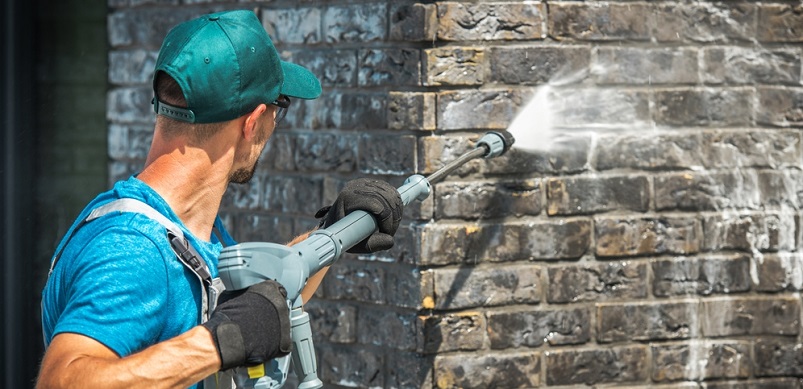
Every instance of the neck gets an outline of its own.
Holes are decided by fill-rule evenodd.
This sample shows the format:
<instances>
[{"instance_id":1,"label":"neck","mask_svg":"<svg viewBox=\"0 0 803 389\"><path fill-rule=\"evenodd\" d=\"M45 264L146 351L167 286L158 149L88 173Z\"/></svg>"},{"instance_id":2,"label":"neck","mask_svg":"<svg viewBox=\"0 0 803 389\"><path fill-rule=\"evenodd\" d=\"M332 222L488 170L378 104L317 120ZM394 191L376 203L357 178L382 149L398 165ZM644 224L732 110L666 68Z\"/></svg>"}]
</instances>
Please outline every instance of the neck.
<instances>
[{"instance_id":1,"label":"neck","mask_svg":"<svg viewBox=\"0 0 803 389\"><path fill-rule=\"evenodd\" d=\"M145 168L137 177L161 195L193 235L204 240L210 241L214 221L218 213L221 201L228 184L230 164L233 153L213 153L208 149L190 146L185 143L165 142L157 130Z\"/></svg>"}]
</instances>

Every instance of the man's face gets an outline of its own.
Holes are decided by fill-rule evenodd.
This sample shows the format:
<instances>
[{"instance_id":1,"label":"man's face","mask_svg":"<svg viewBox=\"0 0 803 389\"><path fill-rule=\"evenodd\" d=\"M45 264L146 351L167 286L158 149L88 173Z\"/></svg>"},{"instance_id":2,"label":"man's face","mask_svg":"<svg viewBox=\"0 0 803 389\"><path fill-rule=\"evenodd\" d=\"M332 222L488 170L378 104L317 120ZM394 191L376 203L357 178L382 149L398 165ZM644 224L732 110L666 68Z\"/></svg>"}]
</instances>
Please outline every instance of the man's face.
<instances>
[{"instance_id":1,"label":"man's face","mask_svg":"<svg viewBox=\"0 0 803 389\"><path fill-rule=\"evenodd\" d=\"M256 136L252 144L252 148L243 156L239 160L248 162L248 166L242 167L234 171L229 178L229 183L244 184L250 182L254 175L258 164L259 158L263 150L275 127L273 118L275 114L276 108L269 106L268 110L273 110L273 114L263 115L260 119Z\"/></svg>"}]
</instances>

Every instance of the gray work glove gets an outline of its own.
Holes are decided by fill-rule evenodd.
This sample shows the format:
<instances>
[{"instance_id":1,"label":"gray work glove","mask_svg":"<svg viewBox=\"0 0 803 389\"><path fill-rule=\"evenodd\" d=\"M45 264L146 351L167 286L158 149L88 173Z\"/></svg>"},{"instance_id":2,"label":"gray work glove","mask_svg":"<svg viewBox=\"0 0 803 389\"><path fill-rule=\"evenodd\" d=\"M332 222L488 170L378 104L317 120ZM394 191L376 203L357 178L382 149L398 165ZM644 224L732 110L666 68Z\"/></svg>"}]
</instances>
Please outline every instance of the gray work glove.
<instances>
[{"instance_id":1,"label":"gray work glove","mask_svg":"<svg viewBox=\"0 0 803 389\"><path fill-rule=\"evenodd\" d=\"M278 282L267 280L238 291L224 292L220 297L219 303L208 321L201 324L210 331L221 359L221 370L242 366L251 366L261 364L271 359L289 354L292 346L290 331L289 309L286 301L287 291Z\"/></svg>"},{"instance_id":2,"label":"gray work glove","mask_svg":"<svg viewBox=\"0 0 803 389\"><path fill-rule=\"evenodd\" d=\"M323 218L320 223L320 227L327 228L348 214L356 210L362 210L374 215L378 225L378 231L348 250L349 253L370 253L390 249L394 244L393 237L397 230L402 217L403 205L401 198L396 188L384 181L366 178L359 178L346 183L333 205L322 208L315 214L315 218Z\"/></svg>"}]
</instances>

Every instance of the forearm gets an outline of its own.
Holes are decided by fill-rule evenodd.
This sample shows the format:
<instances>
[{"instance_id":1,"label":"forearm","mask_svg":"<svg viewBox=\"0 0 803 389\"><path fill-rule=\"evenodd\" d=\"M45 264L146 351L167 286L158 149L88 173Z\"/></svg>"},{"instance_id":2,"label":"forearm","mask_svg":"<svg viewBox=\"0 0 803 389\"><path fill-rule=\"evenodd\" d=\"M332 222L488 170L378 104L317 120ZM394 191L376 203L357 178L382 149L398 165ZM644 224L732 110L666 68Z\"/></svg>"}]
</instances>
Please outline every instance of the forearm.
<instances>
[{"instance_id":1,"label":"forearm","mask_svg":"<svg viewBox=\"0 0 803 389\"><path fill-rule=\"evenodd\" d=\"M185 388L216 372L220 365L219 357L209 332L202 327L195 327L189 331L170 340L152 346L140 352L124 358L119 358L114 355L96 355L55 354L47 353L44 358L37 388L88 388L92 387L115 388ZM69 347L68 343L57 347ZM51 347L55 345L57 337Z\"/></svg>"}]
</instances>

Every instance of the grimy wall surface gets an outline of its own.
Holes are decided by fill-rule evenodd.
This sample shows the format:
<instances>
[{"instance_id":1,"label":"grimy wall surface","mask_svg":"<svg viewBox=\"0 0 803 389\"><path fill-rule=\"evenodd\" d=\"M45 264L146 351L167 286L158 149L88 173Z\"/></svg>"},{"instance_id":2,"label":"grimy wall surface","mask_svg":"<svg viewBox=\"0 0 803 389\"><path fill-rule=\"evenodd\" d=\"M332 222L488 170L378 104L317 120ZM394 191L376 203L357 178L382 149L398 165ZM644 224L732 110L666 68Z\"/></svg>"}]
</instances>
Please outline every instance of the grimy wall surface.
<instances>
[{"instance_id":1,"label":"grimy wall surface","mask_svg":"<svg viewBox=\"0 0 803 389\"><path fill-rule=\"evenodd\" d=\"M152 130L150 74L162 38L171 25L206 12L227 9L255 9L285 58L312 68L324 86L324 97L312 102L294 102L285 125L271 139L255 178L249 186L232 187L224 203L224 216L239 240L285 241L315 225L314 211L334 199L339 186L352 177L375 176L399 185L411 173L430 173L466 149L487 129L504 129L537 91L546 99L525 128L546 150L531 153L515 150L499 160L473 162L436 187L430 199L408 209L395 249L377 256L344 258L331 269L316 299L306 305L314 320L321 376L332 387L516 388L584 386L716 388L798 388L803 372L800 290L803 286L801 206L803 202L801 49L803 40L803 10L799 2L573 1L426 2L392 1L243 1L239 2L110 0L109 31L110 55L108 107L111 180L141 168Z\"/></svg>"}]
</instances>

